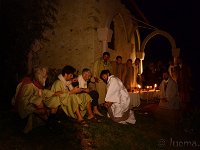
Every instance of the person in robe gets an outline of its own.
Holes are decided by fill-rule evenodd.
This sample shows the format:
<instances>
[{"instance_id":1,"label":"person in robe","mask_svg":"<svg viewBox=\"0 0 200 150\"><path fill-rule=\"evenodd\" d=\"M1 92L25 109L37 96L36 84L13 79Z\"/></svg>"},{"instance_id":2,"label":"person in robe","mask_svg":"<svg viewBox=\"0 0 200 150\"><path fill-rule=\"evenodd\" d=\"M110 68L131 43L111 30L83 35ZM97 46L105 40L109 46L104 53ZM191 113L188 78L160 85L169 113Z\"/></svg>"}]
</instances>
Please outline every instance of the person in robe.
<instances>
[{"instance_id":1,"label":"person in robe","mask_svg":"<svg viewBox=\"0 0 200 150\"><path fill-rule=\"evenodd\" d=\"M88 85L91 79L92 75L91 71L89 70L91 69L85 68L82 70L82 74L78 76L78 78L79 88L83 88L83 92L87 93L91 96L92 100L92 104L93 112L94 114L99 116L103 116L98 109L98 103L99 95L97 91L90 88L89 87Z\"/></svg>"},{"instance_id":2,"label":"person in robe","mask_svg":"<svg viewBox=\"0 0 200 150\"><path fill-rule=\"evenodd\" d=\"M77 122L81 124L82 126L87 127L88 127L88 125L86 121L85 122L84 117L87 111L87 116L88 120L94 121L97 120L94 116L94 115L91 108L91 102L92 98L86 93L82 93L83 91L83 89L78 87L73 88L71 85L71 81L73 78L73 74L75 73L76 69L71 66L67 65L62 69L62 73L58 75L58 79L54 82L51 88L51 90L54 92L61 91L66 94L62 96L61 99L61 107L63 110L67 115L68 116L77 119Z\"/></svg>"},{"instance_id":3,"label":"person in robe","mask_svg":"<svg viewBox=\"0 0 200 150\"><path fill-rule=\"evenodd\" d=\"M128 123L135 124L136 120L133 111L129 109L130 102L130 98L129 94L127 90L124 86L121 80L113 75L112 76L109 70L103 70L100 75L102 79L107 85L107 91L105 99L106 104L105 102L104 106L107 108L108 112L108 117L112 119L115 122L126 124Z\"/></svg>"},{"instance_id":4,"label":"person in robe","mask_svg":"<svg viewBox=\"0 0 200 150\"><path fill-rule=\"evenodd\" d=\"M159 107L165 109L178 110L180 107L180 98L178 90L178 86L176 82L173 80L169 74L168 70L164 70L163 73L163 80L160 85L160 98Z\"/></svg>"},{"instance_id":5,"label":"person in robe","mask_svg":"<svg viewBox=\"0 0 200 150\"><path fill-rule=\"evenodd\" d=\"M128 59L125 65L123 76L123 80L122 81L127 90L130 92L132 89L131 89L133 85L133 80L134 82L133 78L134 80L134 69L132 63L132 59Z\"/></svg>"},{"instance_id":6,"label":"person in robe","mask_svg":"<svg viewBox=\"0 0 200 150\"><path fill-rule=\"evenodd\" d=\"M14 107L14 111L16 111L19 115L21 119L27 119L27 122L25 127L23 130L24 133L29 133L34 128L42 124L47 123L49 115L53 114L57 111L56 110L60 103L59 100L59 96L62 92L53 92L47 89L44 89L46 78L47 80L47 73L48 71L46 67L36 67L35 69L34 67L32 74L23 78L22 80L17 86L15 95L12 100L12 104Z\"/></svg>"},{"instance_id":7,"label":"person in robe","mask_svg":"<svg viewBox=\"0 0 200 150\"><path fill-rule=\"evenodd\" d=\"M139 71L140 59L138 58L136 58L133 65L134 70L133 79L133 88L137 88L138 87L138 83Z\"/></svg>"},{"instance_id":8,"label":"person in robe","mask_svg":"<svg viewBox=\"0 0 200 150\"><path fill-rule=\"evenodd\" d=\"M179 125L180 125L181 114L180 109L180 99L178 91L178 87L177 83L173 80L169 74L168 69L167 67L164 71L163 69L163 79L159 87L160 89L160 101L157 107L153 107L157 104L152 104L151 109L152 110L155 117L156 118L169 126L171 126L171 125L175 127Z\"/></svg>"},{"instance_id":9,"label":"person in robe","mask_svg":"<svg viewBox=\"0 0 200 150\"><path fill-rule=\"evenodd\" d=\"M122 63L122 56L117 56L115 61L113 61L111 62L113 71L113 75L114 75L120 79L120 80L124 80L122 78L124 70L124 65Z\"/></svg>"},{"instance_id":10,"label":"person in robe","mask_svg":"<svg viewBox=\"0 0 200 150\"><path fill-rule=\"evenodd\" d=\"M101 81L100 75L101 71L106 69L110 70L111 74L112 72L112 66L110 60L110 53L108 52L104 52L102 57L101 57L97 60L96 61L94 64L93 69L93 74L95 81L97 91L99 94L99 99L98 103L101 105L105 102L104 99L105 101L106 90L106 86L102 79Z\"/></svg>"}]
</instances>

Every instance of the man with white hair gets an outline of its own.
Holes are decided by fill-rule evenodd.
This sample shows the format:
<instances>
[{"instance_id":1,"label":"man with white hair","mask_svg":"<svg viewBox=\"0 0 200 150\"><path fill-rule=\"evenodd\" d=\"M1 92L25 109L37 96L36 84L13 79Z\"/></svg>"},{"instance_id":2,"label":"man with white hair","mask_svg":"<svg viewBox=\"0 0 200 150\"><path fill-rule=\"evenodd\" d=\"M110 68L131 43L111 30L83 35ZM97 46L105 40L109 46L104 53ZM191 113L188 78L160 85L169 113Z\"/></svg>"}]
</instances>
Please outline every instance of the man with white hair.
<instances>
[{"instance_id":1,"label":"man with white hair","mask_svg":"<svg viewBox=\"0 0 200 150\"><path fill-rule=\"evenodd\" d=\"M12 104L14 107L15 111L17 111L21 119L28 119L26 126L22 132L27 133L31 131L34 126L37 126L37 122L33 122L39 119L41 123L41 119L46 122L48 118L48 114L47 107L52 108L51 113L57 112L56 111L57 107L60 105L59 98L57 95L59 95L59 92L55 93L49 90L44 89L46 78L47 80L47 68L43 67L37 67L35 68L34 68L32 73L31 76L26 77L22 79L22 81L18 84L16 89L16 93L12 100Z\"/></svg>"},{"instance_id":2,"label":"man with white hair","mask_svg":"<svg viewBox=\"0 0 200 150\"><path fill-rule=\"evenodd\" d=\"M88 87L88 85L92 76L92 74L90 70L91 69L85 68L82 70L82 74L78 76L79 89L80 88L81 88L84 90L82 91L87 93L91 96L92 100L91 105L92 103L93 112L94 114L100 116L104 116L99 112L98 107L98 103L99 95L97 91L96 90L92 90L92 89Z\"/></svg>"}]
</instances>

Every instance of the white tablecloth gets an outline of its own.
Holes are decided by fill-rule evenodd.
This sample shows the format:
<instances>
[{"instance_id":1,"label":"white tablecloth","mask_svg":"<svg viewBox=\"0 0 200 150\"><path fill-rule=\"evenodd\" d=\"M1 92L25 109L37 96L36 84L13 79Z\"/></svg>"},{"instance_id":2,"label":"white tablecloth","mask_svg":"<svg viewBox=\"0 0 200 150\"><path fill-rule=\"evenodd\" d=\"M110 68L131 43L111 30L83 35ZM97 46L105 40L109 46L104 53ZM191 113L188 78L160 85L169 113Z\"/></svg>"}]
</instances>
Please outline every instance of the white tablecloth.
<instances>
[{"instance_id":1,"label":"white tablecloth","mask_svg":"<svg viewBox=\"0 0 200 150\"><path fill-rule=\"evenodd\" d=\"M141 104L141 99L144 100L146 100L148 104L149 101L158 100L160 97L160 91L156 90L158 91L151 90L150 91L146 91L134 92L129 92L130 98L130 108L137 107Z\"/></svg>"},{"instance_id":2,"label":"white tablecloth","mask_svg":"<svg viewBox=\"0 0 200 150\"><path fill-rule=\"evenodd\" d=\"M158 90L154 91L156 90L149 90L151 91L146 92L148 91L144 91L140 92L140 99L145 100L148 102L150 101L154 101L159 99L160 97L160 91Z\"/></svg>"},{"instance_id":3,"label":"white tablecloth","mask_svg":"<svg viewBox=\"0 0 200 150\"><path fill-rule=\"evenodd\" d=\"M140 94L137 92L129 92L130 98L130 108L137 107L140 105Z\"/></svg>"}]
</instances>

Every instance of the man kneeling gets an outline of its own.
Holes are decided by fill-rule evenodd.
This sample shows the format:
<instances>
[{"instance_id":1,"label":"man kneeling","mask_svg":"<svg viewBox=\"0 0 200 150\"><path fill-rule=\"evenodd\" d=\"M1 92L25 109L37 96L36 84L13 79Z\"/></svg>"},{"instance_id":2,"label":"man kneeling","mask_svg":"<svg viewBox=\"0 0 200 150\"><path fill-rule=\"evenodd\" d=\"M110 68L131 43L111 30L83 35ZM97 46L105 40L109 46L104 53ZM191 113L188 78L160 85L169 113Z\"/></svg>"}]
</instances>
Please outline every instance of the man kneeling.
<instances>
[{"instance_id":1,"label":"man kneeling","mask_svg":"<svg viewBox=\"0 0 200 150\"><path fill-rule=\"evenodd\" d=\"M114 121L120 123L126 124L127 123L135 124L136 121L135 118L133 111L129 109L130 102L130 98L129 94L127 90L120 79L111 74L109 70L103 70L100 75L101 79L107 84L107 91L106 95L105 102L104 106L107 108L108 112L108 117L109 117Z\"/></svg>"}]
</instances>

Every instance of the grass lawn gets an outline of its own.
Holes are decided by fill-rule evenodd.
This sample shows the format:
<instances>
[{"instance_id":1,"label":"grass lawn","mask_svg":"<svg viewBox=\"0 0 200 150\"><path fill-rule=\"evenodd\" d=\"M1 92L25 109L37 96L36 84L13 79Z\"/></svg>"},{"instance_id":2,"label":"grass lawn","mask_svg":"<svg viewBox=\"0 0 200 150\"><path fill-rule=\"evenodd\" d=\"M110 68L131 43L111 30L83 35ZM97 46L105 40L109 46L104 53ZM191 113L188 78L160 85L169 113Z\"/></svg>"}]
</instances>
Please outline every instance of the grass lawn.
<instances>
[{"instance_id":1,"label":"grass lawn","mask_svg":"<svg viewBox=\"0 0 200 150\"><path fill-rule=\"evenodd\" d=\"M134 111L136 119L136 124L132 125L130 124L126 125L115 123L105 117L101 117L101 123L95 123L89 122L89 128L83 127L75 123L70 119L65 116L61 117L61 124L53 130L48 129L46 126L36 127L31 133L27 134L22 134L23 123L18 117L6 108L0 110L0 150L71 150L87 149L106 150L135 150L176 149L195 149L200 148L199 128L198 130L200 112L198 108L192 107L194 108L184 114L185 116L182 122L175 126L164 122L155 118L151 113L146 114L139 109ZM106 111L102 111L106 116Z\"/></svg>"}]
</instances>

